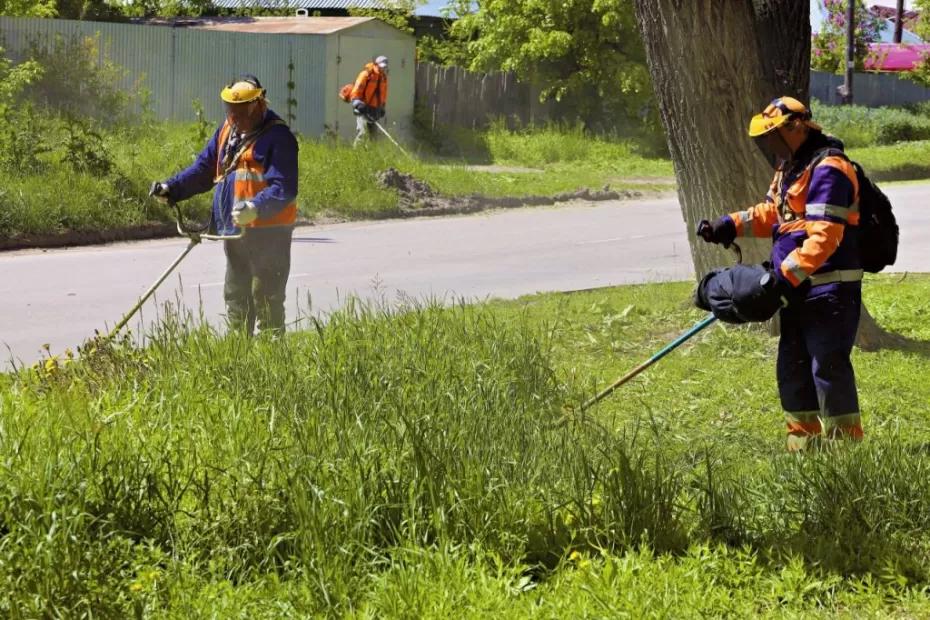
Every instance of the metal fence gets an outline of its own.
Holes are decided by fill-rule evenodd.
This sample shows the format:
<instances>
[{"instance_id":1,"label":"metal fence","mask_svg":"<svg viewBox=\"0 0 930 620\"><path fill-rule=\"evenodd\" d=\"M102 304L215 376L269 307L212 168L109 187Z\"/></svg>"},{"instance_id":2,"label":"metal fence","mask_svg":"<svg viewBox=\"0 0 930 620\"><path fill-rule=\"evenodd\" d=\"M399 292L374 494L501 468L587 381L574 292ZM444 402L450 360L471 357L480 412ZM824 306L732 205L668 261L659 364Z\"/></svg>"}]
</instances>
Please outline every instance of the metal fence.
<instances>
[{"instance_id":1,"label":"metal fence","mask_svg":"<svg viewBox=\"0 0 930 620\"><path fill-rule=\"evenodd\" d=\"M99 60L106 58L126 69L127 75L121 87L128 90L144 89L150 93L148 105L157 118L191 120L196 119L193 100L201 100L208 118L220 119L224 113L217 92L231 76L246 72L260 76L278 112L284 115L289 92L297 102L296 130L319 136L324 131L324 97L327 93L326 70L326 42L324 38L297 35L253 34L246 36L236 33L129 24L43 19L0 17L0 44L14 56L33 45L51 47L57 37L97 37ZM293 73L294 90L287 89ZM288 67L291 62L295 68L291 73Z\"/></svg>"},{"instance_id":2,"label":"metal fence","mask_svg":"<svg viewBox=\"0 0 930 620\"><path fill-rule=\"evenodd\" d=\"M930 100L930 90L911 81L888 73L855 73L853 79L853 103L867 107L898 106L926 101ZM812 71L810 83L810 98L832 105L841 103L841 99L836 90L844 81L843 75Z\"/></svg>"}]
</instances>

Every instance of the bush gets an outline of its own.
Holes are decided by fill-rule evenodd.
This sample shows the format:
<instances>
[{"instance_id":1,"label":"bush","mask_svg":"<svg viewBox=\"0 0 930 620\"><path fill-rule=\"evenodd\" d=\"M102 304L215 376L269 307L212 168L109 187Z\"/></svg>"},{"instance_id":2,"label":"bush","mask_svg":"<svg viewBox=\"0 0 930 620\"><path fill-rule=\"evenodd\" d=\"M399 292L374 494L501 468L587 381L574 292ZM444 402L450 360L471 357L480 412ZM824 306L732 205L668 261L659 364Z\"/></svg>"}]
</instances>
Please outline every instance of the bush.
<instances>
[{"instance_id":1,"label":"bush","mask_svg":"<svg viewBox=\"0 0 930 620\"><path fill-rule=\"evenodd\" d=\"M66 115L83 118L91 118L110 123L126 122L131 120L131 105L135 98L129 92L140 92L138 87L126 89L120 87L126 79L129 72L111 60L106 48L101 49L100 34L94 37L65 37L58 34L47 48L34 40L29 49L28 57L43 68L40 77L30 83L25 92L34 101Z\"/></svg>"},{"instance_id":2,"label":"bush","mask_svg":"<svg viewBox=\"0 0 930 620\"><path fill-rule=\"evenodd\" d=\"M825 131L839 137L848 148L890 144L906 141L913 141L930 139L930 118L923 108L870 108L862 106L826 106L815 100L812 106L815 121L822 125Z\"/></svg>"}]
</instances>

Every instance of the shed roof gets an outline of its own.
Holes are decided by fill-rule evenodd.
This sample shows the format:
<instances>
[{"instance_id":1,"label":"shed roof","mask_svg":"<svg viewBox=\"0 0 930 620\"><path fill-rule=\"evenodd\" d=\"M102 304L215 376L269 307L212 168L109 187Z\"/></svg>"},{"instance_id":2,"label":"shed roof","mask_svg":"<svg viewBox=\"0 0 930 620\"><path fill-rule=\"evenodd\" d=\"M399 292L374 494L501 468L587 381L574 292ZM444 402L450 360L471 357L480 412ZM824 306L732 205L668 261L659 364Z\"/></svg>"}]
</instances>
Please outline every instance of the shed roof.
<instances>
[{"instance_id":1,"label":"shed roof","mask_svg":"<svg viewBox=\"0 0 930 620\"><path fill-rule=\"evenodd\" d=\"M193 26L200 29L220 31L274 34L327 34L344 30L376 19L371 17L253 17L245 21L241 19L231 20L210 20L205 24Z\"/></svg>"},{"instance_id":2,"label":"shed roof","mask_svg":"<svg viewBox=\"0 0 930 620\"><path fill-rule=\"evenodd\" d=\"M397 8L397 3L390 0L212 0L212 4L217 8L234 9L246 7L257 7L271 9L290 9L294 10L301 8L311 11L318 10L347 10L351 8L388 10ZM414 14L421 17L442 17L444 8L449 4L450 0L427 0L422 3L418 2L414 9Z\"/></svg>"},{"instance_id":3,"label":"shed roof","mask_svg":"<svg viewBox=\"0 0 930 620\"><path fill-rule=\"evenodd\" d=\"M152 25L166 25L213 31L270 34L328 34L338 32L365 23L378 20L372 17L232 17L228 18L218 17L206 17L206 18L166 20L147 20L143 22Z\"/></svg>"}]
</instances>

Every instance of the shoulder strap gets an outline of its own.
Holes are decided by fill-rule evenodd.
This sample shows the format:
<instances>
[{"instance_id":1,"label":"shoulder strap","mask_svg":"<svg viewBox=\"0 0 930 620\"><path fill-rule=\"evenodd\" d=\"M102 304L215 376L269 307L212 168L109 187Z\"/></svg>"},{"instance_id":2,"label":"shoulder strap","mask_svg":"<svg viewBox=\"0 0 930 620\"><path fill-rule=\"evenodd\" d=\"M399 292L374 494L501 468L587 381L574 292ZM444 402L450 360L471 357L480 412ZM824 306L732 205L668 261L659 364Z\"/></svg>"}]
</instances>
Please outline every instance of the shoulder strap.
<instances>
[{"instance_id":1,"label":"shoulder strap","mask_svg":"<svg viewBox=\"0 0 930 620\"><path fill-rule=\"evenodd\" d=\"M244 140L232 157L224 158L224 166L220 173L218 164L218 173L215 182L225 178L230 172L236 168L241 158L250 147L252 147L263 134L272 127L282 125L287 126L286 122L279 118L276 118L266 123L258 130ZM225 142L228 142L228 138L231 128L226 133L226 139L222 146L225 147Z\"/></svg>"},{"instance_id":2,"label":"shoulder strap","mask_svg":"<svg viewBox=\"0 0 930 620\"><path fill-rule=\"evenodd\" d=\"M826 158L832 156L838 156L852 163L849 157L843 150L833 146L827 146L817 151L808 166L808 168L812 170Z\"/></svg>"}]
</instances>

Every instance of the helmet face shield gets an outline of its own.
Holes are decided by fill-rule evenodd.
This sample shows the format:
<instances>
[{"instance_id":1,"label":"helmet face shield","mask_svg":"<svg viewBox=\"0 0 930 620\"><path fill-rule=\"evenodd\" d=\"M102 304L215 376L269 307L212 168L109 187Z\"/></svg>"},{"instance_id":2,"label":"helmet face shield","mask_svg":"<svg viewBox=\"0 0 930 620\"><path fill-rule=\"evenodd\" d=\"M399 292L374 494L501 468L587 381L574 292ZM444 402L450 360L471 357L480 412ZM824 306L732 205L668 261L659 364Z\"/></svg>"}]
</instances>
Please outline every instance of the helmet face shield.
<instances>
[{"instance_id":1,"label":"helmet face shield","mask_svg":"<svg viewBox=\"0 0 930 620\"><path fill-rule=\"evenodd\" d=\"M249 131L255 123L260 100L243 103L233 103L223 102L225 115L229 123L243 131Z\"/></svg>"},{"instance_id":2,"label":"helmet face shield","mask_svg":"<svg viewBox=\"0 0 930 620\"><path fill-rule=\"evenodd\" d=\"M773 169L777 169L783 163L791 160L794 153L779 131L775 130L765 134L752 138L753 142Z\"/></svg>"},{"instance_id":3,"label":"helmet face shield","mask_svg":"<svg viewBox=\"0 0 930 620\"><path fill-rule=\"evenodd\" d=\"M770 143L769 134L765 134L752 138L752 140L760 152L773 169L777 168L779 164L779 159L772 148Z\"/></svg>"}]
</instances>

